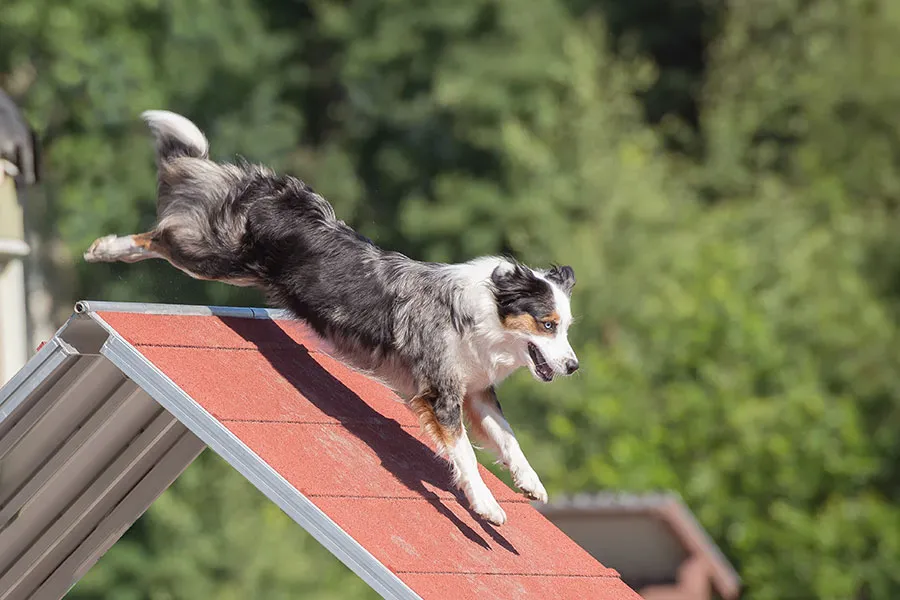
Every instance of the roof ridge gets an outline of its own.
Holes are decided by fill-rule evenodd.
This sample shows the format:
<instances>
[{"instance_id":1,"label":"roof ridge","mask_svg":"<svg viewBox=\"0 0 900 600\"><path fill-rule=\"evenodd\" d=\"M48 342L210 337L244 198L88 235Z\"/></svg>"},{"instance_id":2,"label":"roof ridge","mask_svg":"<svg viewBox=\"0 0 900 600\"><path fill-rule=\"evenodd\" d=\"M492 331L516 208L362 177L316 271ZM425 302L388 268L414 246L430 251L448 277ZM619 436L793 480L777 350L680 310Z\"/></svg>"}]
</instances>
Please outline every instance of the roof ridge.
<instances>
[{"instance_id":1,"label":"roof ridge","mask_svg":"<svg viewBox=\"0 0 900 600\"><path fill-rule=\"evenodd\" d=\"M257 307L244 307L205 305L181 305L158 303L124 302L113 302L86 300L82 300L75 303L74 311L78 314L86 314L105 311L131 313L165 315L209 316L272 320L290 319L291 315L286 310Z\"/></svg>"}]
</instances>

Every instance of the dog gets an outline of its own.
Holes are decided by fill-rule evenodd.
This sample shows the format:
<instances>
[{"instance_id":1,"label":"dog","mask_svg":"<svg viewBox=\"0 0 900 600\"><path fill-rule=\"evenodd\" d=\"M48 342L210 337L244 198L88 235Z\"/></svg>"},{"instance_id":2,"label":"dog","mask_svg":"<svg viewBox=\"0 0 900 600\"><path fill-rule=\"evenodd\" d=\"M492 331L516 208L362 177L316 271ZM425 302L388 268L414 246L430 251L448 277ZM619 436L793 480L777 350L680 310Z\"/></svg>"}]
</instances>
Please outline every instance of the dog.
<instances>
[{"instance_id":1,"label":"dog","mask_svg":"<svg viewBox=\"0 0 900 600\"><path fill-rule=\"evenodd\" d=\"M272 303L304 321L349 365L386 383L406 402L451 468L455 484L464 492L472 511L490 523L502 525L507 517L479 474L476 457L463 423L508 468L516 486L530 499L547 502L546 489L529 463L501 409L495 389L502 380L524 365L542 383L575 372L580 365L566 335L573 320L570 301L576 275L569 265L536 270L508 257L484 257L460 264L425 263L380 248L337 218L331 205L302 181L247 162L228 164L210 161L208 139L190 119L168 111L147 111L141 115L154 135L158 173L157 224L150 232L122 236L110 235L97 239L83 255L88 262L127 262L161 258L193 278L261 288Z\"/></svg>"}]
</instances>

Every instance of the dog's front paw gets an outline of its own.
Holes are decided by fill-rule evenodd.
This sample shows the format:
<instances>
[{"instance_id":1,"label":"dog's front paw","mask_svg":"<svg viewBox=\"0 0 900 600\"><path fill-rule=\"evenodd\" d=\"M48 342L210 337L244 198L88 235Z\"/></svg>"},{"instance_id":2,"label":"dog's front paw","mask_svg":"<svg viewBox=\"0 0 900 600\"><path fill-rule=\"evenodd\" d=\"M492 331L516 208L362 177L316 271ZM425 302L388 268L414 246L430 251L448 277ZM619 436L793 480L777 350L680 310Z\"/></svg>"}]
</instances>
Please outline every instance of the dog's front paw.
<instances>
[{"instance_id":1,"label":"dog's front paw","mask_svg":"<svg viewBox=\"0 0 900 600\"><path fill-rule=\"evenodd\" d=\"M487 498L482 498L470 503L472 510L482 518L491 523L498 526L503 525L507 519L506 513L495 499L491 495Z\"/></svg>"},{"instance_id":2,"label":"dog's front paw","mask_svg":"<svg viewBox=\"0 0 900 600\"><path fill-rule=\"evenodd\" d=\"M548 503L548 495L537 474L530 466L528 468L518 470L512 473L513 479L515 484L523 493L527 497L532 500L536 500L544 503Z\"/></svg>"},{"instance_id":3,"label":"dog's front paw","mask_svg":"<svg viewBox=\"0 0 900 600\"><path fill-rule=\"evenodd\" d=\"M488 488L482 482L481 485L471 487L465 486L464 489L472 511L487 521L498 526L504 524L507 519L506 514Z\"/></svg>"}]
</instances>

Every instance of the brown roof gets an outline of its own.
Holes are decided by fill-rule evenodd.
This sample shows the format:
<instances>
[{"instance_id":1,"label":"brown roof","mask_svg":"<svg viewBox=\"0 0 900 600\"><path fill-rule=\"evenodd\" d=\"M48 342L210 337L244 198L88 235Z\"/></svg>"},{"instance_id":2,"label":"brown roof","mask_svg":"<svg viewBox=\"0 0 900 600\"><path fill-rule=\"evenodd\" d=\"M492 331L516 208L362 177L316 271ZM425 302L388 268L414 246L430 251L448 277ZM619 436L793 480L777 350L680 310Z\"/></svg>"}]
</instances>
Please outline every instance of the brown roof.
<instances>
[{"instance_id":1,"label":"brown roof","mask_svg":"<svg viewBox=\"0 0 900 600\"><path fill-rule=\"evenodd\" d=\"M538 507L541 512L595 557L618 571L626 582L647 598L676 598L668 593L672 586L696 585L697 572L701 573L701 580L721 597L730 600L741 596L741 580L731 564L697 521L678 495L668 493L644 495L601 493L558 498L546 506Z\"/></svg>"}]
</instances>

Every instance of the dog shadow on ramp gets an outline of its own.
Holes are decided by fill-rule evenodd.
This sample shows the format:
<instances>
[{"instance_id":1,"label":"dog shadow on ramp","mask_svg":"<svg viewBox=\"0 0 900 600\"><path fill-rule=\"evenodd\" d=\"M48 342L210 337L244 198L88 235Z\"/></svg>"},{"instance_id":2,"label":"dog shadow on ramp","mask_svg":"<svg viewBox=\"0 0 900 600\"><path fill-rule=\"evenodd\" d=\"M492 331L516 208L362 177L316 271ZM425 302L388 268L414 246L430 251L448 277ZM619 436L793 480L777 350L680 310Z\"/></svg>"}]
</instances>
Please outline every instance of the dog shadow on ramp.
<instances>
[{"instance_id":1,"label":"dog shadow on ramp","mask_svg":"<svg viewBox=\"0 0 900 600\"><path fill-rule=\"evenodd\" d=\"M492 547L481 534L464 522L443 503L446 498L433 491L440 490L453 497L460 506L466 509L483 530L497 545L514 554L519 554L515 547L489 523L483 520L468 508L468 501L459 489L451 482L449 465L430 448L415 437L397 421L377 411L318 362L308 348L295 340L274 321L268 321L264 327L258 320L254 323L246 319L222 318L223 322L244 339L255 346L271 367L315 407L372 450L384 468L404 487L422 498L441 515L447 519L469 540L488 550ZM366 477L365 473L350 473L349 476ZM398 401L398 407L407 411ZM316 495L310 495L314 503Z\"/></svg>"}]
</instances>

